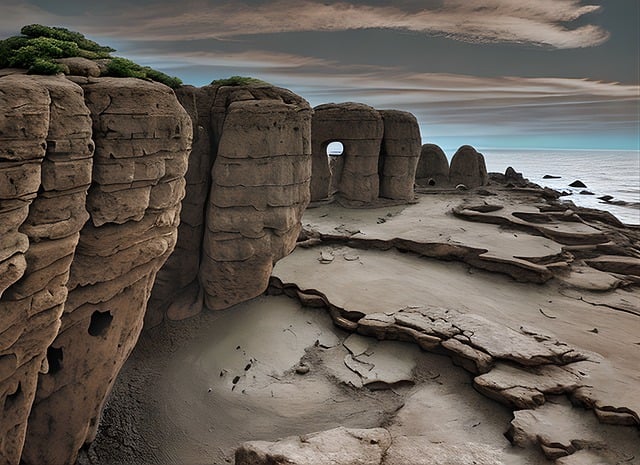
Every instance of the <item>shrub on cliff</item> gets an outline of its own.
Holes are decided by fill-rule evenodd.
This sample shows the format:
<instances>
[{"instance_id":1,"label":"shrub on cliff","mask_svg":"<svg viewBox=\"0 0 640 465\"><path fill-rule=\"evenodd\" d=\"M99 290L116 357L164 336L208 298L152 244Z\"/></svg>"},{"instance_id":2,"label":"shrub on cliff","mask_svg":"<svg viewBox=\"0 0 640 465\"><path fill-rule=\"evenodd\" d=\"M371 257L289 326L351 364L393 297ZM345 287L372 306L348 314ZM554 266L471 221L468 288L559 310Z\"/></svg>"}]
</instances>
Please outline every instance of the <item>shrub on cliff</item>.
<instances>
[{"instance_id":1,"label":"shrub on cliff","mask_svg":"<svg viewBox=\"0 0 640 465\"><path fill-rule=\"evenodd\" d=\"M0 68L7 67L14 67L27 69L29 73L38 74L56 74L63 71L63 67L55 61L60 58L80 57L92 60L106 58L110 60L107 69L107 75L117 77L132 77L160 82L170 87L175 88L181 86L182 82L179 78L170 76L149 67L144 67L124 58L113 57L109 54L115 51L113 48L101 45L86 38L82 34L59 27L52 27L35 24L21 28L21 36L16 36L0 41Z\"/></svg>"},{"instance_id":2,"label":"shrub on cliff","mask_svg":"<svg viewBox=\"0 0 640 465\"><path fill-rule=\"evenodd\" d=\"M60 27L52 27L35 24L25 26L21 29L21 33L25 36L32 38L45 37L56 39L61 41L72 42L76 44L81 49L98 54L108 54L116 50L107 46L102 46L86 38L80 33Z\"/></svg>"},{"instance_id":3,"label":"shrub on cliff","mask_svg":"<svg viewBox=\"0 0 640 465\"><path fill-rule=\"evenodd\" d=\"M255 78L251 77L239 76L232 76L228 78L215 80L211 82L211 85L228 86L258 85L263 85L268 83L262 80Z\"/></svg>"},{"instance_id":4,"label":"shrub on cliff","mask_svg":"<svg viewBox=\"0 0 640 465\"><path fill-rule=\"evenodd\" d=\"M131 77L143 79L149 79L158 82L160 82L172 88L178 87L182 85L182 81L178 78L169 76L166 74L148 67L144 67L128 59L117 57L112 58L107 67L107 75L117 77Z\"/></svg>"}]
</instances>

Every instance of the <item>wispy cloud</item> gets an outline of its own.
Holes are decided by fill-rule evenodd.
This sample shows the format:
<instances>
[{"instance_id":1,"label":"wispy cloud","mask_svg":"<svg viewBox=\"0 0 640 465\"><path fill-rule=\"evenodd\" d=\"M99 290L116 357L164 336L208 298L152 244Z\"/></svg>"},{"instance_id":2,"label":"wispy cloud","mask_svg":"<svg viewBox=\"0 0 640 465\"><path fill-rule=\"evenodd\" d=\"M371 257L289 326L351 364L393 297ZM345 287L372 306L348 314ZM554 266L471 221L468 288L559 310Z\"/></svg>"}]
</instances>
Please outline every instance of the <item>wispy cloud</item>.
<instances>
[{"instance_id":1,"label":"wispy cloud","mask_svg":"<svg viewBox=\"0 0 640 465\"><path fill-rule=\"evenodd\" d=\"M96 34L116 35L124 39L185 40L216 38L221 39L256 34L309 31L340 31L370 29L386 29L441 36L472 43L506 42L539 45L563 49L589 47L601 44L609 38L608 32L591 24L573 27L571 23L600 9L595 5L582 5L579 0L487 0L480 4L466 0L444 0L436 6L417 8L415 2L380 5L369 5L342 0L333 2L310 0L280 0L250 4L236 1L216 2L197 0L188 3L188 9L180 2L162 2L141 6L128 5L126 9L114 8L111 12L93 15L87 11L74 17L66 16L58 18L84 27ZM25 11L20 11L17 6L11 7L0 21L6 22L27 11L27 4L14 1ZM41 10L28 6L30 12L46 17Z\"/></svg>"},{"instance_id":2,"label":"wispy cloud","mask_svg":"<svg viewBox=\"0 0 640 465\"><path fill-rule=\"evenodd\" d=\"M379 108L393 108L406 110L416 114L423 127L423 134L461 134L471 132L489 134L547 134L563 132L570 134L601 131L622 130L631 133L638 132L638 109L640 105L640 86L586 79L552 77L532 78L514 76L498 77L483 77L458 74L409 72L401 68L387 67L383 68L353 64L345 64L303 56L255 50L238 53L214 52L170 56L170 67L202 66L203 73L209 76L223 73L253 75L300 93L314 105L330 102L357 101ZM154 64L160 64L164 56L146 56Z\"/></svg>"}]
</instances>

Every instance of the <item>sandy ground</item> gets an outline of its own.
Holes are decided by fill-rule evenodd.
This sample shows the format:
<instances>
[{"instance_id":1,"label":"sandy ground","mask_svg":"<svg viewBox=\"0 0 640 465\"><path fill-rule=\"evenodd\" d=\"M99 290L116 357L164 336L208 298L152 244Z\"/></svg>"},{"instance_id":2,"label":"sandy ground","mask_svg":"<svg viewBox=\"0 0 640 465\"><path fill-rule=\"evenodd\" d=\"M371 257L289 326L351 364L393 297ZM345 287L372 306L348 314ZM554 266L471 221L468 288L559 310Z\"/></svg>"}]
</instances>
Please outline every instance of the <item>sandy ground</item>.
<instances>
[{"instance_id":1,"label":"sandy ground","mask_svg":"<svg viewBox=\"0 0 640 465\"><path fill-rule=\"evenodd\" d=\"M342 343L350 335L335 327L324 310L302 307L296 300L283 296L263 296L223 312L208 312L184 322L172 322L151 330L142 338L122 373L105 410L99 437L89 450L82 453L80 464L232 464L234 450L243 440L268 440L341 426L366 428L398 422L395 427L411 432L428 430L432 441L448 439L490 441L508 450L512 447L502 434L511 417L510 410L473 391L470 376L445 357L423 352L414 344L364 338L389 360L385 372L401 371L391 390L355 387L359 378L343 364L349 352ZM514 450L514 463L545 463L536 453ZM307 374L296 374L300 362L311 368ZM382 366L385 361L373 360Z\"/></svg>"},{"instance_id":2,"label":"sandy ground","mask_svg":"<svg viewBox=\"0 0 640 465\"><path fill-rule=\"evenodd\" d=\"M529 222L521 220L540 213L535 199L499 193L489 199L457 194L421 195L415 205L350 210L334 204L308 210L302 223L314 239L277 264L273 276L287 288L317 295L331 309L304 307L296 297L266 295L222 312L206 312L183 322L168 322L145 333L122 372L107 405L97 440L80 456L79 464L233 464L233 452L242 441L275 439L343 426L363 428L384 427L395 437L414 436L432 443L483 444L500 450L502 464L552 464L542 453L539 442L579 444L575 463L640 463L640 439L637 426L605 425L583 406L573 406L562 392L545 394L546 403L533 410L521 410L517 426L535 439L515 448L505 436L515 416L512 409L474 390L474 375L453 364L449 356L427 352L410 342L382 341L350 333L335 326L330 315L352 321L371 314L389 314L408 306L438 306L487 319L491 328L519 331L529 327L587 353L588 372L584 383L595 406L623 412L628 420L640 412L640 370L640 294L634 281L619 273L604 272L587 266L584 259L596 255L598 236L611 231L605 225L582 222ZM486 221L469 221L451 214L454 207L489 202L503 206ZM579 250L558 241L558 236L582 243ZM500 339L500 333L484 335L486 340ZM545 283L517 282L544 277ZM497 356L497 370L504 362Z\"/></svg>"}]
</instances>

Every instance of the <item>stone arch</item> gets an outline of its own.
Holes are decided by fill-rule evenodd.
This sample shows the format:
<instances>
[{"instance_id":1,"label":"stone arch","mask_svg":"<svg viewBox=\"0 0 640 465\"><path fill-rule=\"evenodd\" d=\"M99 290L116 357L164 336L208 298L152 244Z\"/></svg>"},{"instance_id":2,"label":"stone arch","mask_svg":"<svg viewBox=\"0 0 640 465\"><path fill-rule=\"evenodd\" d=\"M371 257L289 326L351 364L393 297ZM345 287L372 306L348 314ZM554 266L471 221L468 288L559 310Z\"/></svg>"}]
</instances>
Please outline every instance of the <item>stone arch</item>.
<instances>
[{"instance_id":1,"label":"stone arch","mask_svg":"<svg viewBox=\"0 0 640 465\"><path fill-rule=\"evenodd\" d=\"M377 199L379 191L378 163L383 134L383 122L380 113L372 107L362 104L349 102L338 104L328 104L315 107L312 122L312 161L311 199L315 201L329 198L332 182L332 176L328 158L326 154L326 148L329 143L336 140L342 142L344 147L343 160L339 182L334 182L337 191L346 199L363 202L371 202Z\"/></svg>"},{"instance_id":2,"label":"stone arch","mask_svg":"<svg viewBox=\"0 0 640 465\"><path fill-rule=\"evenodd\" d=\"M327 144L326 149L327 156L331 157L334 156L342 156L344 153L344 145L341 141L337 140L336 141L332 141Z\"/></svg>"},{"instance_id":3,"label":"stone arch","mask_svg":"<svg viewBox=\"0 0 640 465\"><path fill-rule=\"evenodd\" d=\"M338 139L327 141L322 144L324 152L327 154L327 160L329 164L329 173L330 177L329 182L329 197L338 192L339 192L343 169L347 151L344 143ZM329 146L335 143L339 143L342 147L342 151L340 155L336 156L329 154Z\"/></svg>"}]
</instances>

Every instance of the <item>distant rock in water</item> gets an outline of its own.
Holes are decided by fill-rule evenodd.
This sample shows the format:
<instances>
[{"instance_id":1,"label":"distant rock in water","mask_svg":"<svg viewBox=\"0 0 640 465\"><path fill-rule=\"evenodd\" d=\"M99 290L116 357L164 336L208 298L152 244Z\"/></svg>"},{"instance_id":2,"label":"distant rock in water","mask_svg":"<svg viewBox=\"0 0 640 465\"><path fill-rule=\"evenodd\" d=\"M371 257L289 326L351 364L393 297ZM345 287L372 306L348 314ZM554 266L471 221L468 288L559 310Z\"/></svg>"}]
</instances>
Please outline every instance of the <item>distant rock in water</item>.
<instances>
[{"instance_id":1,"label":"distant rock in water","mask_svg":"<svg viewBox=\"0 0 640 465\"><path fill-rule=\"evenodd\" d=\"M449 185L449 163L443 150L438 145L432 144L423 144L416 172L416 183L421 186L441 187Z\"/></svg>"},{"instance_id":2,"label":"distant rock in water","mask_svg":"<svg viewBox=\"0 0 640 465\"><path fill-rule=\"evenodd\" d=\"M579 192L581 193L579 194L584 195L596 195L592 192L587 190L583 190Z\"/></svg>"},{"instance_id":3,"label":"distant rock in water","mask_svg":"<svg viewBox=\"0 0 640 465\"><path fill-rule=\"evenodd\" d=\"M603 195L605 196L598 197L598 199L604 201L604 202L608 202L614 198L613 196L609 195Z\"/></svg>"},{"instance_id":4,"label":"distant rock in water","mask_svg":"<svg viewBox=\"0 0 640 465\"><path fill-rule=\"evenodd\" d=\"M580 188L585 188L587 187L582 181L578 180L577 180L568 185L571 187Z\"/></svg>"},{"instance_id":5,"label":"distant rock in water","mask_svg":"<svg viewBox=\"0 0 640 465\"><path fill-rule=\"evenodd\" d=\"M548 175L548 174L543 176L543 179L560 179L561 177L562 176Z\"/></svg>"}]
</instances>

